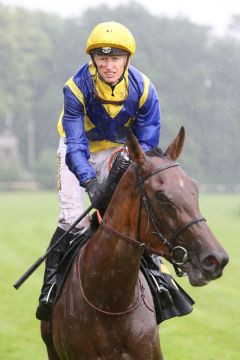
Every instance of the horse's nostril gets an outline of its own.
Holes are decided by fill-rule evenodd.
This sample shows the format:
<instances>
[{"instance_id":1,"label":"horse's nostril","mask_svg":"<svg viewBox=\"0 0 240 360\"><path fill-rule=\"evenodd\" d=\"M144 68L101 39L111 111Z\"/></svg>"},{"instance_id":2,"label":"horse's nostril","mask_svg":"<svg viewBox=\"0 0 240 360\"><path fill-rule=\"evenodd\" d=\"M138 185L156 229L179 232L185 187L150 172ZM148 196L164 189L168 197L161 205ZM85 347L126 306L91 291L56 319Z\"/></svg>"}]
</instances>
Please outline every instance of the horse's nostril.
<instances>
[{"instance_id":1,"label":"horse's nostril","mask_svg":"<svg viewBox=\"0 0 240 360\"><path fill-rule=\"evenodd\" d=\"M219 261L216 258L215 256L211 255L209 256L208 257L204 259L203 263L205 268L211 269L215 268L216 270L219 265Z\"/></svg>"}]
</instances>

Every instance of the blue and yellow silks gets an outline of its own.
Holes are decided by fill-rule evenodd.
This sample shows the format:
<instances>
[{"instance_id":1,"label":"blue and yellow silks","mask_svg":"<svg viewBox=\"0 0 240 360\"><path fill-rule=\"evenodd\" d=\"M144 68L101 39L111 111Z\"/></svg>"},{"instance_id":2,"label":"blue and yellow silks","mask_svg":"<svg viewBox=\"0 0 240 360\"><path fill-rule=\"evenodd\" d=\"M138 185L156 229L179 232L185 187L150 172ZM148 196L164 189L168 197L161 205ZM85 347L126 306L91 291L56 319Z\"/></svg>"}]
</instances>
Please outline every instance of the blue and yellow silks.
<instances>
[{"instance_id":1,"label":"blue and yellow silks","mask_svg":"<svg viewBox=\"0 0 240 360\"><path fill-rule=\"evenodd\" d=\"M64 87L64 110L59 119L58 126L58 130L61 136L66 137L67 151L66 162L70 170L75 174L82 185L90 178L96 176L95 171L88 162L90 156L90 152L96 152L102 150L120 146L126 143L126 138L129 127L130 127L141 145L144 151L146 151L158 145L160 134L160 104L155 90L148 78L132 66L129 66L124 75L124 77L113 89L99 78L92 63L91 62L81 67L77 73L71 78L67 82ZM125 100L122 105L104 104L96 97L94 91L102 98L106 100L122 101Z\"/></svg>"}]
</instances>

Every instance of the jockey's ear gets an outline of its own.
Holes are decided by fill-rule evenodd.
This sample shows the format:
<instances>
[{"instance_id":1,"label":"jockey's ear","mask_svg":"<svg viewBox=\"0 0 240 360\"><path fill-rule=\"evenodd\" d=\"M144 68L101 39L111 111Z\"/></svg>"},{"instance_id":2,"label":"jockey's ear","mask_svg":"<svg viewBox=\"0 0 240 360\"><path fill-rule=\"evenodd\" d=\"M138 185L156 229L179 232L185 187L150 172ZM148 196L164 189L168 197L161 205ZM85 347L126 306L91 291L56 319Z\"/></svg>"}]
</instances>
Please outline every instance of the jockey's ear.
<instances>
[{"instance_id":1,"label":"jockey's ear","mask_svg":"<svg viewBox=\"0 0 240 360\"><path fill-rule=\"evenodd\" d=\"M171 159L175 161L179 156L182 150L184 144L185 136L185 130L182 126L177 136L173 141L168 147L166 151L165 150L165 155L168 155Z\"/></svg>"},{"instance_id":2,"label":"jockey's ear","mask_svg":"<svg viewBox=\"0 0 240 360\"><path fill-rule=\"evenodd\" d=\"M133 134L131 130L130 129L128 133L127 144L129 155L132 161L136 162L139 166L143 167L147 162L147 158L139 143L137 139Z\"/></svg>"}]
</instances>

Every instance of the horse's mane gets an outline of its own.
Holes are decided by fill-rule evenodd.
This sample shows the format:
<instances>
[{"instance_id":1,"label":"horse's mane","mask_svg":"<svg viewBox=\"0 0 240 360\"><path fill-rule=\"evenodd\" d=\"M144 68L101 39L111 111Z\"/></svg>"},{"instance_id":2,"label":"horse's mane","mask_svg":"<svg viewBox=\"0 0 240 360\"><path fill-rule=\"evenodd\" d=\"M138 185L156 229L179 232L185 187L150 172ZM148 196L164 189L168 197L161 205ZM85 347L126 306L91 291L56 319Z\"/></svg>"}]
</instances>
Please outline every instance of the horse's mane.
<instances>
[{"instance_id":1,"label":"horse's mane","mask_svg":"<svg viewBox=\"0 0 240 360\"><path fill-rule=\"evenodd\" d=\"M130 161L129 163L124 170L120 168L120 172L119 169L119 162L118 164L116 160L110 172L112 175L110 174L103 185L105 201L106 206L105 209L102 209L103 211L104 212L111 199L114 192L123 174L127 168L130 164ZM150 157L158 157L163 158L165 155L163 151L158 147L156 147L146 152L146 155ZM116 168L117 171L115 171L115 166Z\"/></svg>"}]
</instances>

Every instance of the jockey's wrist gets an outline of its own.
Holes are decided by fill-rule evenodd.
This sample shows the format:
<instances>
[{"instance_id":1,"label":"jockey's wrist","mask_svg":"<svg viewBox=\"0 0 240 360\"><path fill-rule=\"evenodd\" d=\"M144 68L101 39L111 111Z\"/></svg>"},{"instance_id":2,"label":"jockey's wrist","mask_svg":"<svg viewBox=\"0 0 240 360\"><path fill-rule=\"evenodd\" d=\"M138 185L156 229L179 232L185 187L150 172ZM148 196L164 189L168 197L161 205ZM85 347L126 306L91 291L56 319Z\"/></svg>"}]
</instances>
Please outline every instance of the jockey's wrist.
<instances>
[{"instance_id":1,"label":"jockey's wrist","mask_svg":"<svg viewBox=\"0 0 240 360\"><path fill-rule=\"evenodd\" d=\"M91 186L97 182L97 180L94 176L93 178L91 178L85 181L85 182L83 186L87 190L91 187L93 187Z\"/></svg>"}]
</instances>

